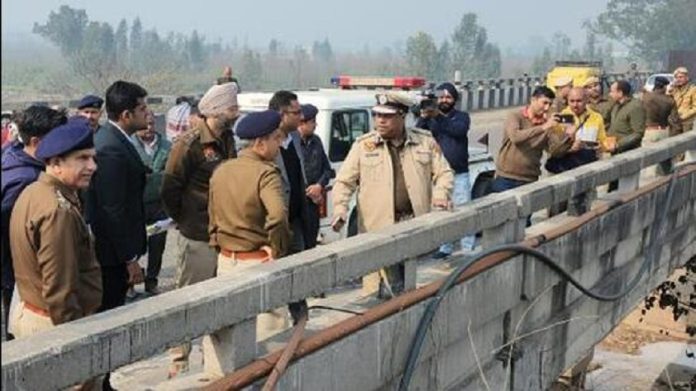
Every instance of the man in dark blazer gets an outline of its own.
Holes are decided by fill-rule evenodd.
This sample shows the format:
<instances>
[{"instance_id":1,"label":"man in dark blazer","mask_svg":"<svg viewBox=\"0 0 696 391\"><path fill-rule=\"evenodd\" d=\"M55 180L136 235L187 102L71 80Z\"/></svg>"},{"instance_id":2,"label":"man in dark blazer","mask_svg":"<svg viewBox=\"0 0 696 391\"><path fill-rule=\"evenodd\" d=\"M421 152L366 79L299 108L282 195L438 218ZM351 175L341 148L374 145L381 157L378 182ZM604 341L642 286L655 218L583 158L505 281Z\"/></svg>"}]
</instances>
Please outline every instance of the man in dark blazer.
<instances>
[{"instance_id":1,"label":"man in dark blazer","mask_svg":"<svg viewBox=\"0 0 696 391\"><path fill-rule=\"evenodd\" d=\"M143 200L147 168L142 162L134 146L131 136L136 131L147 127L148 110L145 100L147 93L140 85L123 81L116 81L106 90L106 109L109 121L94 135L94 142L97 154L96 158L98 168L92 180L87 198L88 208L88 220L95 237L96 254L102 270L103 298L100 312L124 305L128 286L143 282L143 274L137 259L146 252L146 223Z\"/></svg>"},{"instance_id":2,"label":"man in dark blazer","mask_svg":"<svg viewBox=\"0 0 696 391\"><path fill-rule=\"evenodd\" d=\"M282 186L284 198L288 207L288 218L292 232L291 242L288 255L294 254L316 246L316 233L313 233L306 195L307 182L304 170L304 163L298 141L293 141L291 133L296 132L302 118L302 111L297 95L289 91L282 90L275 93L269 101L269 109L276 111L281 115L281 122L278 128L283 132L285 139L275 160L281 172ZM295 325L307 310L307 304L304 299L298 302L289 303L289 309Z\"/></svg>"}]
</instances>

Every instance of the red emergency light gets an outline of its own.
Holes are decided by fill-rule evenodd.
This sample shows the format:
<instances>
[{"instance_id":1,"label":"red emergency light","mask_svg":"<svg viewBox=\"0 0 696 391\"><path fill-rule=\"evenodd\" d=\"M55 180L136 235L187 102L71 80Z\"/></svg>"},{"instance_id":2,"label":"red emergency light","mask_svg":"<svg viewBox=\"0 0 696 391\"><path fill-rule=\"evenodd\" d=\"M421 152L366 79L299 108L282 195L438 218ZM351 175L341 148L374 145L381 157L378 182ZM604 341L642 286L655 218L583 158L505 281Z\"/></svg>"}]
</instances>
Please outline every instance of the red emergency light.
<instances>
[{"instance_id":1,"label":"red emergency light","mask_svg":"<svg viewBox=\"0 0 696 391\"><path fill-rule=\"evenodd\" d=\"M405 77L401 76L395 77L368 77L342 76L336 76L331 78L331 84L342 89L359 89L357 88L374 89L380 88L389 89L395 88L409 90L407 89L419 88L425 86L426 82L425 78L419 77Z\"/></svg>"}]
</instances>

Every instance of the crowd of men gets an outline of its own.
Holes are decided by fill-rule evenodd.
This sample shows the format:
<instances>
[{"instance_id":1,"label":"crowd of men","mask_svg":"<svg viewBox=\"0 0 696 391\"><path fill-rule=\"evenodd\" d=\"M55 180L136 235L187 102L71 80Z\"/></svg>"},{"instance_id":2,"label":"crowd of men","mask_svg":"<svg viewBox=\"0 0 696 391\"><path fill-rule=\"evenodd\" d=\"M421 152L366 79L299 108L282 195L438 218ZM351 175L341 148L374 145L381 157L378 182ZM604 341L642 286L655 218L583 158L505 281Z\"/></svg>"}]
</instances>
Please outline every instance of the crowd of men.
<instances>
[{"instance_id":1,"label":"crowd of men","mask_svg":"<svg viewBox=\"0 0 696 391\"><path fill-rule=\"evenodd\" d=\"M2 308L9 309L15 284L20 298L10 320L13 337L21 338L76 319L124 305L130 288L144 281L146 293L156 294L167 232L147 235L146 226L171 218L179 233L176 245L177 289L221 275L248 272L255 266L315 247L319 229L319 207L334 174L316 130L317 107L301 103L292 91L276 91L266 110L241 116L237 99L239 85L229 74L211 87L197 103L181 97L167 115L167 130L163 135L154 129L154 116L146 104L147 91L137 84L118 80L105 91L105 100L89 94L80 103L76 117L44 106L30 106L17 117L19 139L2 148ZM359 232L370 232L432 211L470 202L471 190L468 162L469 115L455 108L460 95L452 83L438 85L436 105L422 109L415 128L405 125L413 102L409 94L398 92L379 93L372 111L375 129L355 140L334 182L332 227L339 232L348 219L350 200L356 195ZM669 80L657 77L654 90L636 99L629 83L621 79L611 85L608 99L603 96L599 78L590 78L580 87L569 78L559 78L554 88L536 87L527 106L508 114L491 191L500 192L538 180L542 172L542 156L547 152L546 170L554 174L692 129L696 115L696 86L688 84L688 70L679 67L668 95ZM300 301L258 316L259 336L270 335L307 315L307 304ZM404 290L403 267L393 266L363 278L363 288L384 298ZM191 347L189 343L171 349L170 378L187 370ZM83 383L83 389L111 389L108 376ZM453 243L444 243L434 257L443 259L453 252ZM473 248L474 236L461 239L462 248ZM671 171L671 161L658 167L663 174ZM147 271L138 261L147 253ZM99 124L104 105L108 121Z\"/></svg>"}]
</instances>

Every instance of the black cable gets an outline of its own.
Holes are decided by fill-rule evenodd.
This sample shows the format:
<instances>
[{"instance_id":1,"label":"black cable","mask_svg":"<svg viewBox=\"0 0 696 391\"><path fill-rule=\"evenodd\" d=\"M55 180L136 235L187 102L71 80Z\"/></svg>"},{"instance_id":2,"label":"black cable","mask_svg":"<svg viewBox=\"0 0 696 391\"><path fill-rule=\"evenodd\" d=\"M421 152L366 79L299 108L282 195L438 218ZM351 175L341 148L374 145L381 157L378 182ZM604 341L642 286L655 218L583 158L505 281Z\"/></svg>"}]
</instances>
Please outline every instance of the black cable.
<instances>
[{"instance_id":1,"label":"black cable","mask_svg":"<svg viewBox=\"0 0 696 391\"><path fill-rule=\"evenodd\" d=\"M552 259L540 251L518 244L500 245L484 251L472 257L452 272L428 304L419 324L413 341L410 347L403 376L400 382L399 391L407 391L428 329L431 323L436 311L447 292L454 286L461 275L472 266L488 256L501 252L512 252L529 255L545 264L585 295L599 301L614 301L622 298L637 286L648 267L652 263L656 253L653 248L657 246L657 236L667 215L672 201L677 176L675 172L671 177L668 187L665 204L662 205L663 210L651 234L651 246L637 274L629 284L621 291L611 295L598 294L586 288ZM506 262L500 262L497 266ZM517 258L512 257L508 260Z\"/></svg>"},{"instance_id":2,"label":"black cable","mask_svg":"<svg viewBox=\"0 0 696 391\"><path fill-rule=\"evenodd\" d=\"M346 313L356 315L363 315L363 312L355 311L347 309L322 305L313 305L308 308L308 310L322 309L327 310L331 310L333 311Z\"/></svg>"}]
</instances>

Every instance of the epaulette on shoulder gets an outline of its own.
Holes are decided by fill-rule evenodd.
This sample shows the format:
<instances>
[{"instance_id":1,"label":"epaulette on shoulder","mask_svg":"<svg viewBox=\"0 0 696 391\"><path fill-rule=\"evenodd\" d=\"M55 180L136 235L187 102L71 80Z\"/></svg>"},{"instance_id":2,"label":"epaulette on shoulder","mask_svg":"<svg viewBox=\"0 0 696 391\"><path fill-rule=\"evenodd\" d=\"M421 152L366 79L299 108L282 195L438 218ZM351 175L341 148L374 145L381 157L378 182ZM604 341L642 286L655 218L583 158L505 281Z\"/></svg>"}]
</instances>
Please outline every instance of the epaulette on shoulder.
<instances>
[{"instance_id":1,"label":"epaulette on shoulder","mask_svg":"<svg viewBox=\"0 0 696 391\"><path fill-rule=\"evenodd\" d=\"M366 140L370 140L374 137L374 133L373 132L369 132L367 133L362 135L355 139L355 143L356 142L360 143L365 141Z\"/></svg>"},{"instance_id":2,"label":"epaulette on shoulder","mask_svg":"<svg viewBox=\"0 0 696 391\"><path fill-rule=\"evenodd\" d=\"M415 127L414 127L410 129L412 132L421 136L425 136L432 137L431 133L427 130Z\"/></svg>"},{"instance_id":3,"label":"epaulette on shoulder","mask_svg":"<svg viewBox=\"0 0 696 391\"><path fill-rule=\"evenodd\" d=\"M59 208L63 209L67 209L66 210L71 208L71 204L70 203L65 197L60 190L56 189L55 192L56 196L56 200Z\"/></svg>"},{"instance_id":4,"label":"epaulette on shoulder","mask_svg":"<svg viewBox=\"0 0 696 391\"><path fill-rule=\"evenodd\" d=\"M411 134L424 139L430 139L434 140L434 139L430 131L424 129L418 128L410 128Z\"/></svg>"}]
</instances>

